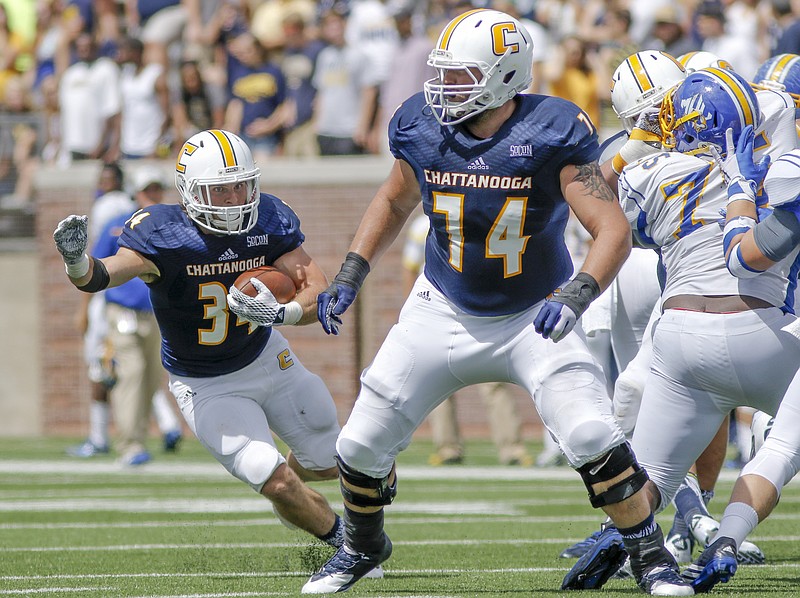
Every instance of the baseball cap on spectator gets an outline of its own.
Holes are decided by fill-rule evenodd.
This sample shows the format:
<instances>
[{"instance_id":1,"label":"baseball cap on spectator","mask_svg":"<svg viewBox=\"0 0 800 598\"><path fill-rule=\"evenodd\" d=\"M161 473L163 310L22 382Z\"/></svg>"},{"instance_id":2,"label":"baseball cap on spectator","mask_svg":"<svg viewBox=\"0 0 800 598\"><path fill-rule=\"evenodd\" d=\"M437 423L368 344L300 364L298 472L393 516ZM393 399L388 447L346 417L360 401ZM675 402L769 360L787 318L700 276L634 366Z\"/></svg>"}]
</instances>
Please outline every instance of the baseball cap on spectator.
<instances>
[{"instance_id":1,"label":"baseball cap on spectator","mask_svg":"<svg viewBox=\"0 0 800 598\"><path fill-rule=\"evenodd\" d=\"M655 12L654 19L654 24L672 24L681 25L681 17L678 8L672 5L666 5L661 7Z\"/></svg>"},{"instance_id":2,"label":"baseball cap on spectator","mask_svg":"<svg viewBox=\"0 0 800 598\"><path fill-rule=\"evenodd\" d=\"M695 10L695 14L698 16L703 16L715 18L721 21L725 20L724 10L721 2L714 0L704 0L700 2Z\"/></svg>"},{"instance_id":3,"label":"baseball cap on spectator","mask_svg":"<svg viewBox=\"0 0 800 598\"><path fill-rule=\"evenodd\" d=\"M144 191L153 185L164 189L165 187L163 175L158 168L148 167L150 168L142 168L135 173L134 180L134 192Z\"/></svg>"}]
</instances>

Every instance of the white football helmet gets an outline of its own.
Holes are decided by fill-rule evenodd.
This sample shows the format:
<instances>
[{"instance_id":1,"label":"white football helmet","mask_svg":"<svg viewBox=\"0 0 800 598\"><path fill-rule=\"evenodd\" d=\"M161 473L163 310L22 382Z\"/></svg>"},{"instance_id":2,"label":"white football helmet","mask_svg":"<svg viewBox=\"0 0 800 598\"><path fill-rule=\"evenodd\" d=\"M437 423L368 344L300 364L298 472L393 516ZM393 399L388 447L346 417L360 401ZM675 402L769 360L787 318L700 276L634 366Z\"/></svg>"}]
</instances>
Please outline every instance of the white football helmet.
<instances>
[{"instance_id":1,"label":"white football helmet","mask_svg":"<svg viewBox=\"0 0 800 598\"><path fill-rule=\"evenodd\" d=\"M617 67L612 77L611 92L612 107L628 133L632 131L638 117L646 108L659 106L665 95L685 78L686 72L682 65L670 55L662 51L646 50L631 55Z\"/></svg>"},{"instance_id":2,"label":"white football helmet","mask_svg":"<svg viewBox=\"0 0 800 598\"><path fill-rule=\"evenodd\" d=\"M477 9L461 14L450 22L443 30L434 49L429 56L428 65L438 70L438 76L425 82L424 89L426 100L438 121L444 125L454 125L486 110L497 108L529 87L532 80L532 60L533 44L530 34L518 20L502 12L488 9ZM447 72L456 70L463 71L469 74L472 82L458 85L445 83Z\"/></svg>"},{"instance_id":3,"label":"white football helmet","mask_svg":"<svg viewBox=\"0 0 800 598\"><path fill-rule=\"evenodd\" d=\"M260 199L260 170L255 166L251 151L245 142L235 134L223 130L211 129L196 134L186 141L180 151L176 163L175 182L181 196L182 203L189 217L200 226L214 233L231 235L245 233L255 225L258 217L258 206ZM214 206L210 200L210 188L214 186L243 182L247 184L247 200L242 206Z\"/></svg>"},{"instance_id":4,"label":"white football helmet","mask_svg":"<svg viewBox=\"0 0 800 598\"><path fill-rule=\"evenodd\" d=\"M698 70L711 67L734 71L732 65L727 61L710 52L704 51L693 51L681 55L677 59L689 74Z\"/></svg>"}]
</instances>

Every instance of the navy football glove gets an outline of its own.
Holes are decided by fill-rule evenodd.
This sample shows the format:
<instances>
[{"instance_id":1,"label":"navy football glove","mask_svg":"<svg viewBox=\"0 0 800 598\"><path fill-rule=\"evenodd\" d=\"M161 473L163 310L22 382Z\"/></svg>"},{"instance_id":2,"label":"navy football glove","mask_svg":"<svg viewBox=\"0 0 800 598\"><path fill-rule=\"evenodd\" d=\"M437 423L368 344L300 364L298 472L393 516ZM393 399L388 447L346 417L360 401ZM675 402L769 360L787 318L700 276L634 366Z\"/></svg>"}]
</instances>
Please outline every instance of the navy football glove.
<instances>
[{"instance_id":1,"label":"navy football glove","mask_svg":"<svg viewBox=\"0 0 800 598\"><path fill-rule=\"evenodd\" d=\"M349 252L340 270L329 287L317 296L317 316L324 330L328 334L338 335L338 328L342 323L341 315L348 309L355 299L370 269L368 262L361 256L353 252Z\"/></svg>"},{"instance_id":2,"label":"navy football glove","mask_svg":"<svg viewBox=\"0 0 800 598\"><path fill-rule=\"evenodd\" d=\"M600 293L599 285L592 276L584 272L580 272L575 278L565 285L563 289L556 289L551 299L545 302L534 320L534 330L546 339L550 338L555 342L559 341L573 329L577 321L591 303Z\"/></svg>"}]
</instances>

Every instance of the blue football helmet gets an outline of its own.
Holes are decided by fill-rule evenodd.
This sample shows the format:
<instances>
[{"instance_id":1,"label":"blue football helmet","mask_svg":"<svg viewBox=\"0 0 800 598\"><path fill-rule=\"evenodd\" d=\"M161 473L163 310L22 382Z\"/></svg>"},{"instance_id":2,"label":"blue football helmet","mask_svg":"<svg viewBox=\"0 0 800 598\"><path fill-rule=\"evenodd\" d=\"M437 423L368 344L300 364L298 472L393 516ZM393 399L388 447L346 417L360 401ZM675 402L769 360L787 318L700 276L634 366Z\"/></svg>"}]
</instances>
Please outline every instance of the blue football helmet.
<instances>
[{"instance_id":1,"label":"blue football helmet","mask_svg":"<svg viewBox=\"0 0 800 598\"><path fill-rule=\"evenodd\" d=\"M693 72L669 95L664 99L659 118L665 137L664 146L685 153L711 155L707 148L712 145L724 156L726 147L726 130L732 127L735 144L744 126L751 125L757 129L761 121L761 115L754 91L745 79L733 71L712 67Z\"/></svg>"},{"instance_id":2,"label":"blue football helmet","mask_svg":"<svg viewBox=\"0 0 800 598\"><path fill-rule=\"evenodd\" d=\"M794 100L796 106L800 108L800 55L786 53L774 56L763 63L759 68L753 80L755 89L775 89L789 93Z\"/></svg>"}]
</instances>

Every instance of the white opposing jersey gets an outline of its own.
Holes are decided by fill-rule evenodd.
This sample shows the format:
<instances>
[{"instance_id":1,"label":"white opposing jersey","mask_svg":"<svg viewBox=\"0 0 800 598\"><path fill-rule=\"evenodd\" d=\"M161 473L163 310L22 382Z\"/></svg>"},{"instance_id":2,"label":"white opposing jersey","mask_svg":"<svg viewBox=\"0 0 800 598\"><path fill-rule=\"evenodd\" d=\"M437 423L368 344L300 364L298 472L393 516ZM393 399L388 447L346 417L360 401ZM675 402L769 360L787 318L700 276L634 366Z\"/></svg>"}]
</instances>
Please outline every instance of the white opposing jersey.
<instances>
[{"instance_id":1,"label":"white opposing jersey","mask_svg":"<svg viewBox=\"0 0 800 598\"><path fill-rule=\"evenodd\" d=\"M789 151L800 147L797 128L795 124L795 105L791 96L785 92L774 90L762 90L755 93L762 116L761 126L755 132L754 150L756 162L766 155L771 155L774 163L776 158Z\"/></svg>"},{"instance_id":2,"label":"white opposing jersey","mask_svg":"<svg viewBox=\"0 0 800 598\"><path fill-rule=\"evenodd\" d=\"M745 295L762 299L776 306L786 306L789 283L783 272L771 270L751 279L738 279L729 273L725 264L720 210L727 206L727 191L716 163L678 152L662 152L634 163L625 168L619 182L619 200L636 236L651 247L660 247L662 258L666 271L666 283L662 296L663 301L675 295Z\"/></svg>"}]
</instances>

